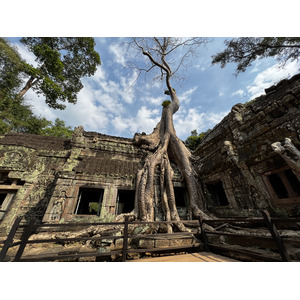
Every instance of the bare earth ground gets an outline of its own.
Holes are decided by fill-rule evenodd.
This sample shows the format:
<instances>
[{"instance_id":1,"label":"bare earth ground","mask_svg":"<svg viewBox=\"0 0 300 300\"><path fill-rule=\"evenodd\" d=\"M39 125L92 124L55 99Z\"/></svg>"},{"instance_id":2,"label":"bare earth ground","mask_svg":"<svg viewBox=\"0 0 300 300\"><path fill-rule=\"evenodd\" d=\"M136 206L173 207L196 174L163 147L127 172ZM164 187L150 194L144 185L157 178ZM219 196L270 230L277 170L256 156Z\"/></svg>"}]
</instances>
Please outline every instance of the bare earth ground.
<instances>
[{"instance_id":1,"label":"bare earth ground","mask_svg":"<svg viewBox=\"0 0 300 300\"><path fill-rule=\"evenodd\" d=\"M175 255L156 257L141 259L137 260L133 260L130 262L237 262L239 261L219 255L206 252L199 252L197 253L183 254L179 255Z\"/></svg>"}]
</instances>

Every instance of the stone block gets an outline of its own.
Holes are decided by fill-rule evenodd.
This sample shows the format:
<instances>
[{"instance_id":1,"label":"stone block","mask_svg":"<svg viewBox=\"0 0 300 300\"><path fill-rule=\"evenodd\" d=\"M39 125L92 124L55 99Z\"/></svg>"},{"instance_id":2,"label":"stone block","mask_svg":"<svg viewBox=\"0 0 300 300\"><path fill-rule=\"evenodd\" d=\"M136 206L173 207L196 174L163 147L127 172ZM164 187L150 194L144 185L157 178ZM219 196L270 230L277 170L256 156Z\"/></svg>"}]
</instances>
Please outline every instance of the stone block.
<instances>
[{"instance_id":1,"label":"stone block","mask_svg":"<svg viewBox=\"0 0 300 300\"><path fill-rule=\"evenodd\" d=\"M138 244L138 248L154 248L155 246L155 240L151 239L140 239Z\"/></svg>"},{"instance_id":2,"label":"stone block","mask_svg":"<svg viewBox=\"0 0 300 300\"><path fill-rule=\"evenodd\" d=\"M170 247L182 246L189 245L193 244L193 239L191 238L187 238L189 239L174 239L170 240Z\"/></svg>"},{"instance_id":3,"label":"stone block","mask_svg":"<svg viewBox=\"0 0 300 300\"><path fill-rule=\"evenodd\" d=\"M170 240L162 240L164 239L160 240L159 239L155 241L155 247L158 248L162 248L169 247L170 245Z\"/></svg>"}]
</instances>

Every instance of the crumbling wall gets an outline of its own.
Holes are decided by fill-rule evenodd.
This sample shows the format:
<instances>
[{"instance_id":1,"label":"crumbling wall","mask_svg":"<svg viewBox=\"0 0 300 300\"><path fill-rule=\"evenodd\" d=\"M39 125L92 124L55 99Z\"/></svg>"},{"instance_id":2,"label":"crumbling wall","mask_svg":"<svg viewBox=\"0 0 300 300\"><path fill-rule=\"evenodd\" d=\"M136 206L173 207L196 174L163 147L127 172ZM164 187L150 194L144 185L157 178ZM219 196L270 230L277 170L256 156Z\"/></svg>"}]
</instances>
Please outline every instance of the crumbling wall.
<instances>
[{"instance_id":1,"label":"crumbling wall","mask_svg":"<svg viewBox=\"0 0 300 300\"><path fill-rule=\"evenodd\" d=\"M68 156L69 148L68 140L58 138L44 137L27 134L10 133L0 138L0 172L6 176L1 183L0 190L3 195L9 191L14 194L9 204L6 208L7 211L2 219L0 226L0 233L5 235L11 227L13 222L17 216L23 216L23 222L33 219L42 220L45 211L54 189L58 174L58 170L63 166Z\"/></svg>"},{"instance_id":2,"label":"crumbling wall","mask_svg":"<svg viewBox=\"0 0 300 300\"><path fill-rule=\"evenodd\" d=\"M116 217L120 204L118 200L118 191L134 191L137 170L141 169L148 151L134 144L133 139L129 139L105 135L94 132L87 132L80 126L75 129L71 140L59 138L13 133L0 137L0 195L6 201L7 213L0 215L0 235L6 235L17 216L22 216L24 222L33 219L46 222L78 222L111 221ZM199 187L204 195L206 208L218 216L258 216L260 209L268 209L273 215L284 216L292 216L299 215L300 194L300 151L300 74L266 90L266 94L247 103L235 105L227 116L211 131L207 134L194 154L195 158L194 167L198 175ZM84 192L88 193L91 190L98 190L101 195L100 204L91 203L91 209L95 211L100 207L96 214L86 214L78 211L80 198ZM178 195L183 196L184 183L177 167L172 163L174 174L173 185L178 189ZM159 209L159 180L154 189L154 198L156 219L163 219L163 214ZM181 218L190 218L190 213L187 208L188 198L181 202L179 211Z\"/></svg>"},{"instance_id":3,"label":"crumbling wall","mask_svg":"<svg viewBox=\"0 0 300 300\"><path fill-rule=\"evenodd\" d=\"M194 166L199 176L199 182L204 192L208 209L220 216L233 215L242 216L259 214L259 209L267 208L277 215L295 215L299 213L300 196L296 190L291 200L277 199L269 180L269 175L281 170L288 173L290 177L295 175L299 179L296 165L299 169L299 157L297 157L297 149L300 149L300 76L299 74L288 80L284 80L275 86L265 90L266 94L246 103L233 106L231 112L210 132L206 135L201 144L195 152L197 159ZM213 195L212 187L216 187L221 181L227 200L223 204L217 203L214 198L218 198L218 195ZM286 141L290 141L292 146L292 154L288 155L290 162L286 157L287 147L283 148ZM291 169L292 175L286 169Z\"/></svg>"}]
</instances>

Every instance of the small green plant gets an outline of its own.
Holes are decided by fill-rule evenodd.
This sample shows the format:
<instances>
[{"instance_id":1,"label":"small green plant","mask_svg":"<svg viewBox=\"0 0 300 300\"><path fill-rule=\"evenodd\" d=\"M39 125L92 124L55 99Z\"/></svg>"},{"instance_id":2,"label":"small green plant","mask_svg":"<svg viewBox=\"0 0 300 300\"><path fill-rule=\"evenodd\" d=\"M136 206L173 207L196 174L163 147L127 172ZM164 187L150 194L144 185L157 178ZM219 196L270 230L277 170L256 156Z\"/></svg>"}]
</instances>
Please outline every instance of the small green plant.
<instances>
[{"instance_id":1,"label":"small green plant","mask_svg":"<svg viewBox=\"0 0 300 300\"><path fill-rule=\"evenodd\" d=\"M168 107L171 103L172 102L168 100L164 100L166 101L163 101L162 106L164 107Z\"/></svg>"}]
</instances>

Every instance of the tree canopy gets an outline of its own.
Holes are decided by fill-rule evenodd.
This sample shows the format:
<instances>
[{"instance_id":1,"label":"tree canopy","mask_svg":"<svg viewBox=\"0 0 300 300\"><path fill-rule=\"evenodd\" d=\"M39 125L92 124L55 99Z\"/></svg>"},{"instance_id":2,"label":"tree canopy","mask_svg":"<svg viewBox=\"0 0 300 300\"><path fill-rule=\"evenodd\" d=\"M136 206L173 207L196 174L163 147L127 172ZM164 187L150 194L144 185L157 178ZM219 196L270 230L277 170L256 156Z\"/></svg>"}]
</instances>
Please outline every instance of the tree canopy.
<instances>
[{"instance_id":1,"label":"tree canopy","mask_svg":"<svg viewBox=\"0 0 300 300\"><path fill-rule=\"evenodd\" d=\"M186 139L185 143L187 147L191 150L195 150L201 143L205 135L211 130L209 129L205 132L201 132L199 135L196 129L192 131L191 130L191 135Z\"/></svg>"},{"instance_id":2,"label":"tree canopy","mask_svg":"<svg viewBox=\"0 0 300 300\"><path fill-rule=\"evenodd\" d=\"M11 96L20 88L22 81L21 76L21 72L23 65L22 59L16 49L10 45L8 41L0 37L0 99L4 99L6 97Z\"/></svg>"},{"instance_id":3,"label":"tree canopy","mask_svg":"<svg viewBox=\"0 0 300 300\"><path fill-rule=\"evenodd\" d=\"M59 119L60 118L56 118L53 124L51 121L50 124L46 127L41 130L41 134L44 135L54 136L58 137L67 138L71 138L72 136L73 131L71 127L72 126L66 126L65 122L64 121Z\"/></svg>"},{"instance_id":4,"label":"tree canopy","mask_svg":"<svg viewBox=\"0 0 300 300\"><path fill-rule=\"evenodd\" d=\"M128 43L130 50L135 49L136 51L131 52L133 57L129 66L136 69L139 77L142 73L146 76L146 80L161 80L164 82L165 79L170 80L170 78L175 79L179 82L185 79L185 72L189 66L193 63L192 57L196 56L200 47L209 42L210 38L198 37L183 38L181 37L162 37L146 38L141 37L137 38L133 38L130 44ZM144 58L139 55L141 51L144 56Z\"/></svg>"},{"instance_id":5,"label":"tree canopy","mask_svg":"<svg viewBox=\"0 0 300 300\"><path fill-rule=\"evenodd\" d=\"M17 97L18 92L23 83L22 78L24 63L18 52L6 39L0 38L0 134L4 134L11 131L18 132L45 135L51 135L53 136L70 138L72 134L72 129L70 126L66 126L64 121L57 119L55 120L54 124L45 118L39 117L34 115L29 105L25 104L23 97Z\"/></svg>"},{"instance_id":6,"label":"tree canopy","mask_svg":"<svg viewBox=\"0 0 300 300\"><path fill-rule=\"evenodd\" d=\"M17 96L22 97L31 87L36 93L45 95L45 100L49 107L56 109L64 109L65 105L57 101L76 103L78 92L84 87L81 81L81 77L93 75L96 72L97 66L101 64L100 55L94 50L95 42L93 38L85 37L74 38L50 37L27 37L21 39L21 43L27 47L36 57L37 67L24 62L23 71L29 78L24 86Z\"/></svg>"},{"instance_id":7,"label":"tree canopy","mask_svg":"<svg viewBox=\"0 0 300 300\"><path fill-rule=\"evenodd\" d=\"M226 49L212 56L212 64L220 63L222 68L226 66L230 62L237 63L236 75L246 70L255 60L270 57L275 57L278 61L284 65L289 60L298 60L300 53L300 37L242 37L240 38L234 38L230 40L225 40Z\"/></svg>"},{"instance_id":8,"label":"tree canopy","mask_svg":"<svg viewBox=\"0 0 300 300\"><path fill-rule=\"evenodd\" d=\"M66 126L65 122L57 118L54 123L42 117L35 116L32 111L30 106L25 104L22 98L15 99L11 97L2 97L0 103L0 134L4 134L12 131L17 132L34 134L43 135L49 135L58 137L71 138L73 130L70 126Z\"/></svg>"}]
</instances>

